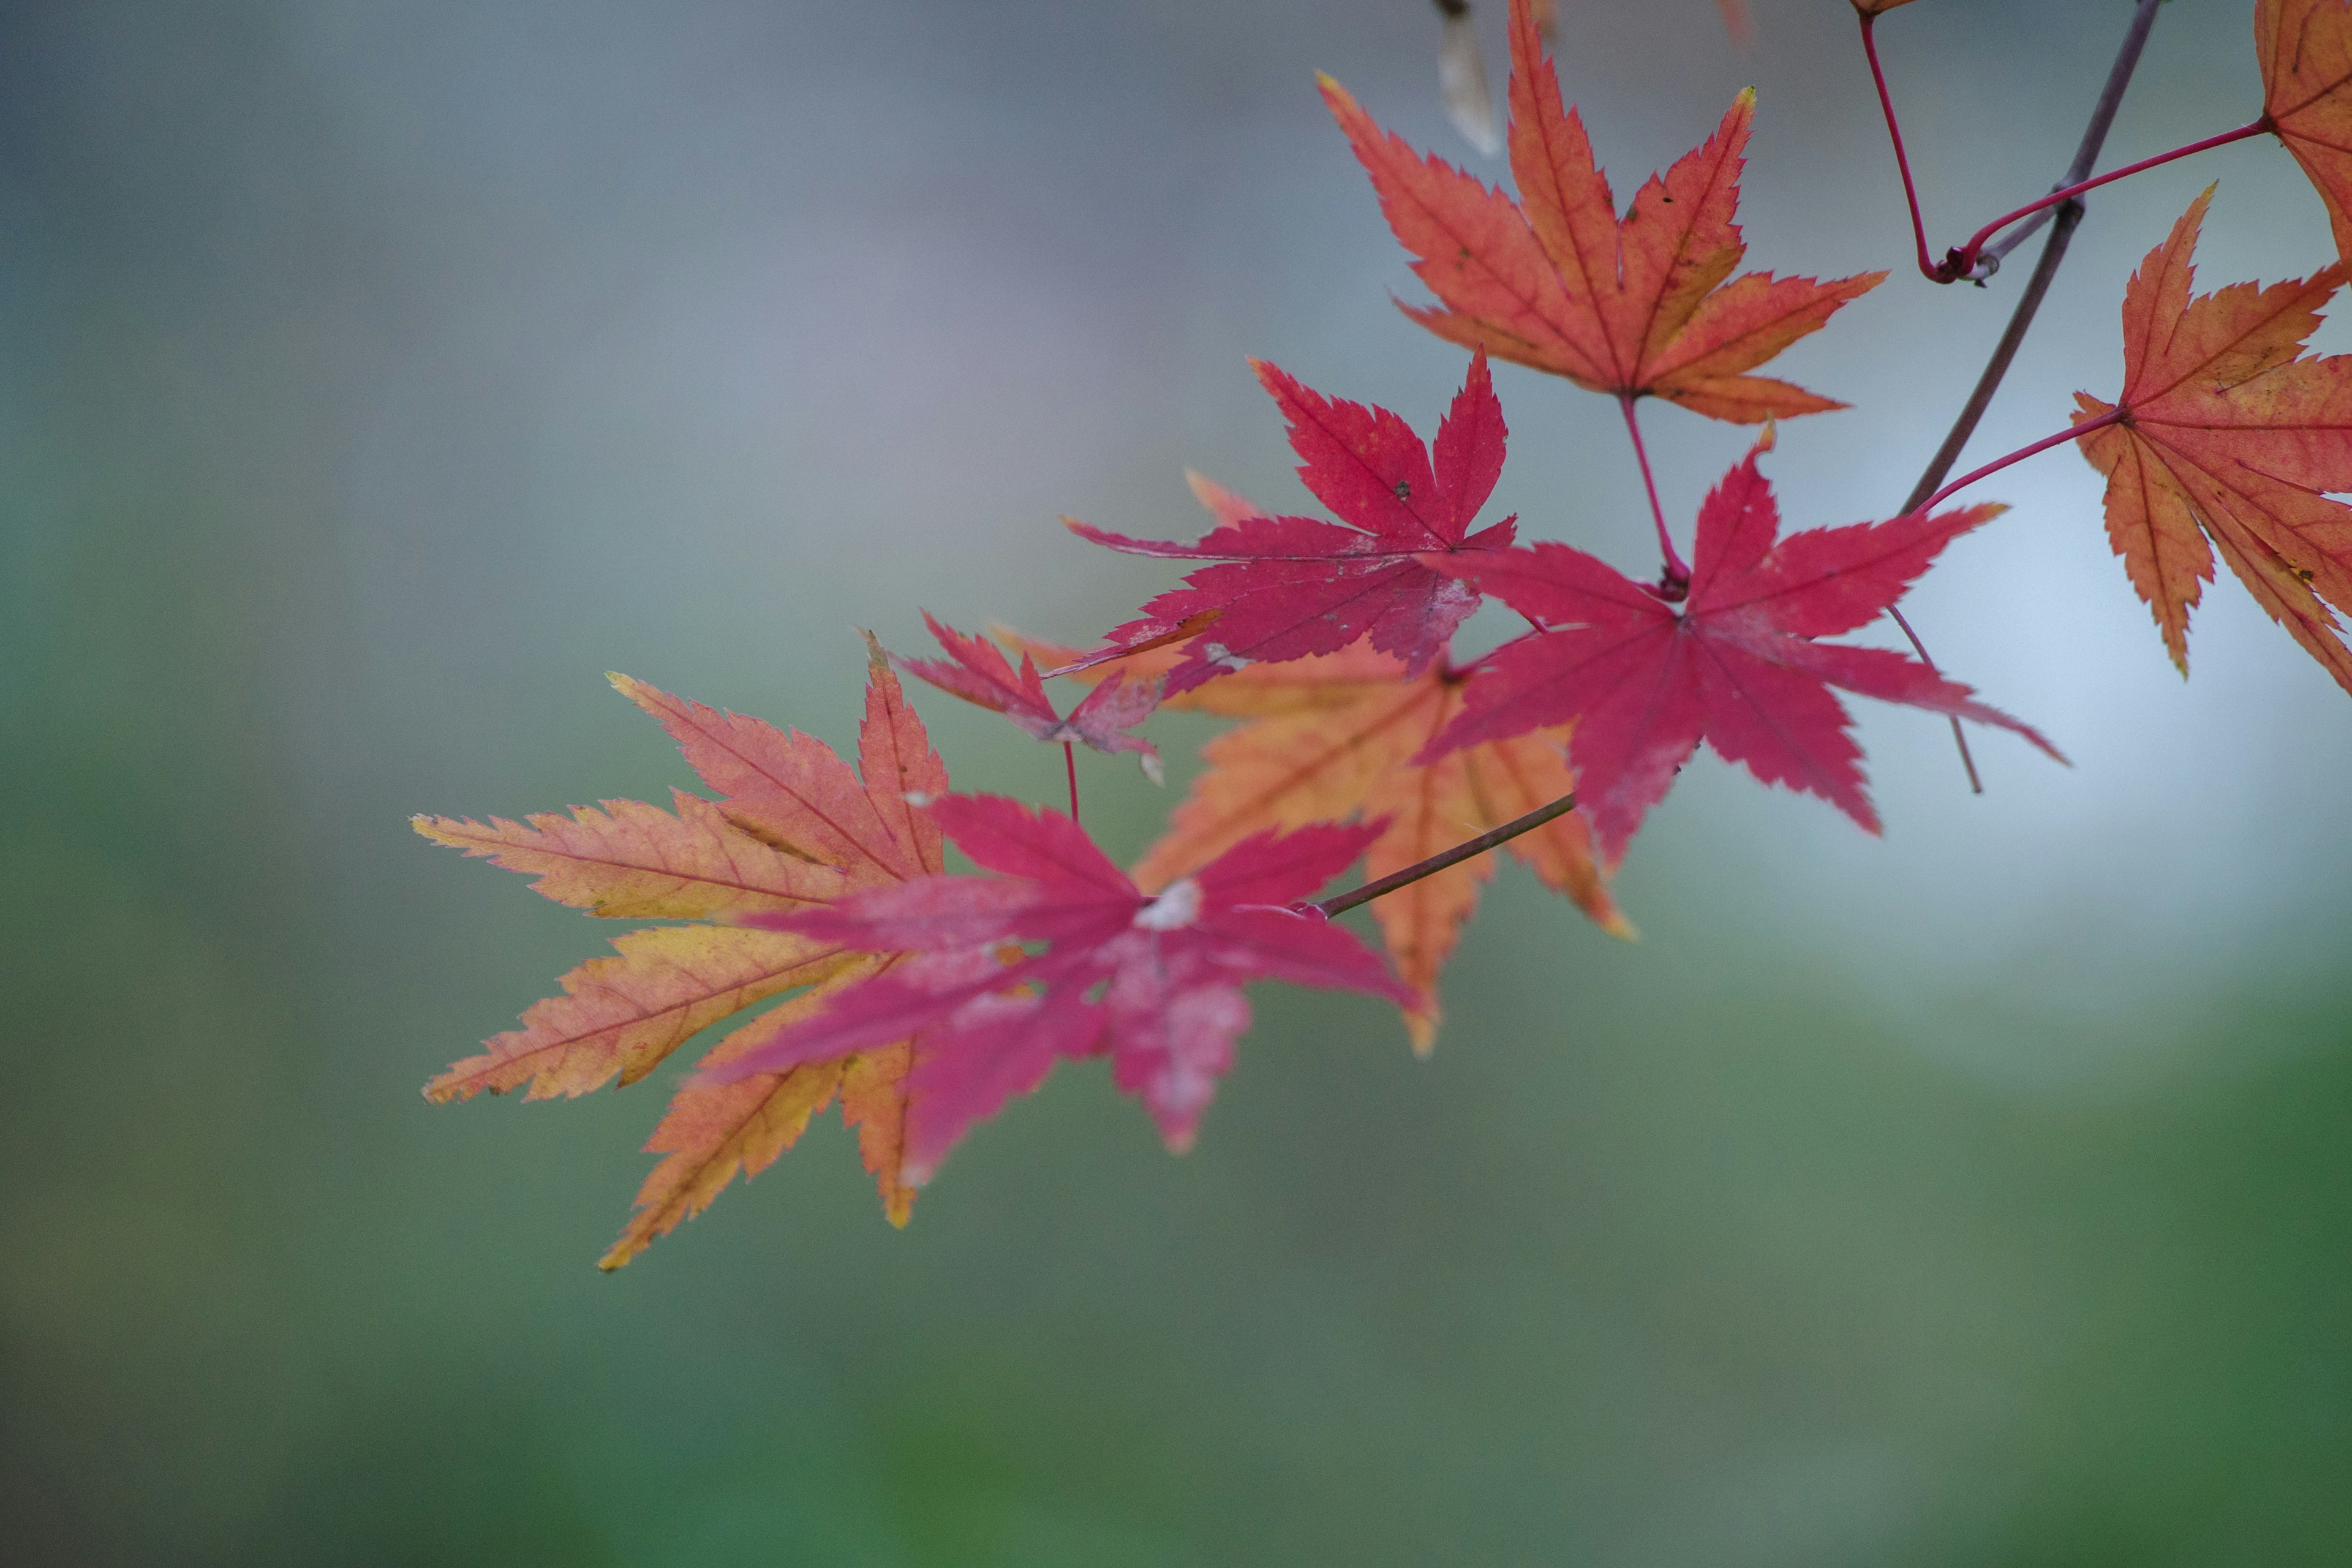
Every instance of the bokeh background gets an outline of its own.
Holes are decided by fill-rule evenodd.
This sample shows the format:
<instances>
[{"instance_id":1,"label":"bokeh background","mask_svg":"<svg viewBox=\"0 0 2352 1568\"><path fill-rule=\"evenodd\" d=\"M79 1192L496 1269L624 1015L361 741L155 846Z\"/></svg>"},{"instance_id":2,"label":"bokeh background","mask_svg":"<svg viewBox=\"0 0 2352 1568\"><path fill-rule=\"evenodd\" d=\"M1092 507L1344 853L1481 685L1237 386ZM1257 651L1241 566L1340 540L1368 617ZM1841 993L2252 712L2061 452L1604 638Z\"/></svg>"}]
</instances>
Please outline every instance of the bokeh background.
<instances>
[{"instance_id":1,"label":"bokeh background","mask_svg":"<svg viewBox=\"0 0 2352 1568\"><path fill-rule=\"evenodd\" d=\"M614 1279L591 1266L625 1215L670 1074L574 1103L429 1108L415 1091L610 934L408 833L410 813L512 814L688 782L664 737L604 685L607 668L845 742L860 693L859 623L912 647L918 609L1081 639L1167 579L1063 536L1057 512L1142 534L1192 532L1187 464L1280 503L1302 497L1245 353L1432 422L1463 365L1387 303L1416 289L1311 80L1328 68L1414 142L1475 162L1436 105L1435 18L1420 0L72 5L17 0L0 17L0 1556L12 1563L1643 1564L2325 1563L2352 1553L2352 704L2226 580L2200 614L2184 685L2103 541L2095 475L2063 449L1989 485L2015 512L1955 549L1913 605L1939 657L2071 751L2071 771L1992 736L1972 799L1937 720L1862 715L1885 838L1702 759L1652 822L1619 884L1643 940L1614 943L1507 868L1449 976L1449 1031L1427 1063L1373 1004L1272 991L1194 1155L1172 1161L1098 1071L1070 1070L975 1137L894 1232L836 1123ZM1842 0L1758 0L1755 50L1737 53L1706 0L1564 0L1563 69L1621 189L1699 140L1743 83L1762 94L1745 216L1754 265L1897 275L1781 363L1855 409L1789 425L1769 467L1798 524L1885 515L1936 445L2020 282L1937 290L1907 275L1900 197ZM1936 0L1882 28L1937 234L1947 243L2063 168L2129 9L2122 1ZM2283 152L2259 142L2103 194L1971 462L2059 428L2074 388L2115 389L2123 279L2199 187L2219 177L2207 280L2303 273L2330 255L2321 207ZM1606 403L1501 369L1516 442L1501 506L1634 568L1652 559L1636 474ZM2168 5L2110 144L2110 164L2246 120L2259 101L2244 0ZM961 783L1052 798L1060 759L923 696ZM1747 437L1666 408L1649 416L1670 515L1684 521ZM1089 816L1116 851L1139 851L1171 797L1097 760ZM1499 74L1501 5L1478 16ZM1179 755L1209 731L1160 721Z\"/></svg>"}]
</instances>

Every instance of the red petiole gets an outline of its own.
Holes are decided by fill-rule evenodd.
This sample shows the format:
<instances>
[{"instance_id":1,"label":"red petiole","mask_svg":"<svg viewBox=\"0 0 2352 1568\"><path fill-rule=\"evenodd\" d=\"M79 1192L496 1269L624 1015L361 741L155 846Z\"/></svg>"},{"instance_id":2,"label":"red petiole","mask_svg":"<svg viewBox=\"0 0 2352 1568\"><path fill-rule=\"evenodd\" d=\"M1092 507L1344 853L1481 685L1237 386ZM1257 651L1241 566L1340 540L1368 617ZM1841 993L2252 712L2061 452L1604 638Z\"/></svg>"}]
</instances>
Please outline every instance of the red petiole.
<instances>
[{"instance_id":1,"label":"red petiole","mask_svg":"<svg viewBox=\"0 0 2352 1568\"><path fill-rule=\"evenodd\" d=\"M1628 395L1619 397L1624 421L1636 453L1664 563L1659 594L1669 602L1677 602L1685 595L1692 573L1675 550L1666 525L1643 439L1640 431L1633 395Z\"/></svg>"},{"instance_id":2,"label":"red petiole","mask_svg":"<svg viewBox=\"0 0 2352 1568\"><path fill-rule=\"evenodd\" d=\"M2036 201L2000 216L1979 230L1964 246L1954 247L1928 275L1940 283L1971 278L1990 241L2005 227L2071 200L2091 190L2194 154L2272 132L2274 128L2267 112L2252 122L2056 190Z\"/></svg>"},{"instance_id":3,"label":"red petiole","mask_svg":"<svg viewBox=\"0 0 2352 1568\"><path fill-rule=\"evenodd\" d=\"M1954 493L1990 475L2050 448L2077 439L2095 431L2124 422L2128 416L2128 408L2118 406L2001 457L1944 485L1912 510L1924 514Z\"/></svg>"},{"instance_id":4,"label":"red petiole","mask_svg":"<svg viewBox=\"0 0 2352 1568\"><path fill-rule=\"evenodd\" d=\"M1074 824L1079 821L1079 796L1073 742L1066 740L1063 743L1067 778L1071 820Z\"/></svg>"},{"instance_id":5,"label":"red petiole","mask_svg":"<svg viewBox=\"0 0 2352 1568\"><path fill-rule=\"evenodd\" d=\"M2068 184L1985 225L1963 245L1950 248L1941 262L1930 261L1921 209L1897 116L1874 44L1875 15L1859 16L1863 44L1901 176L1913 228L1916 265L1923 275L1933 282L1983 281L1978 271L1990 250L1995 258L2008 247L1994 247L1992 242L2002 230L2076 198L2088 191L2189 156L2276 130L2268 111L2247 124L2100 174Z\"/></svg>"},{"instance_id":6,"label":"red petiole","mask_svg":"<svg viewBox=\"0 0 2352 1568\"><path fill-rule=\"evenodd\" d=\"M1899 124L1874 45L1875 15L1863 14L1859 16L1863 42L1901 175L1914 232L1916 263L1921 273L1933 281L1948 281L1930 259L1919 205Z\"/></svg>"}]
</instances>

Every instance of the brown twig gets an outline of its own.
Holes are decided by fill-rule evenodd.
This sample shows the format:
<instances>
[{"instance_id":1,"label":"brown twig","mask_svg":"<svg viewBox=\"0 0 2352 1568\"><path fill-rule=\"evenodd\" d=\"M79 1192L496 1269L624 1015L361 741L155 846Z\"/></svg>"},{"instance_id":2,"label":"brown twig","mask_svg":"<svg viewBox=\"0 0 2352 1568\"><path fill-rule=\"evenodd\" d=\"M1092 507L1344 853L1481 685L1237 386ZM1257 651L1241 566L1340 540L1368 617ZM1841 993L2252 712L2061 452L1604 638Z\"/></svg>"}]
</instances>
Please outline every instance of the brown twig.
<instances>
[{"instance_id":1,"label":"brown twig","mask_svg":"<svg viewBox=\"0 0 2352 1568\"><path fill-rule=\"evenodd\" d=\"M2052 233L2025 290L1967 404L1903 508L1904 515L1914 511L1937 492L1990 405L2046 295L2085 209L2077 196L2043 211L2056 214ZM1575 809L1578 797L1572 793L1470 840L1343 894L1297 907L1335 916L1484 853ZM2160 0L2138 0L2134 17L2069 172L2058 188L2081 183L2096 159L2142 51ZM1931 669L1934 663L1898 609L1890 612ZM1952 724L1974 787L1982 792L1957 718Z\"/></svg>"},{"instance_id":2,"label":"brown twig","mask_svg":"<svg viewBox=\"0 0 2352 1568\"><path fill-rule=\"evenodd\" d=\"M1317 910L1326 916L1335 916L1468 859L1545 825L1576 807L1577 797L1574 792L1443 852L1342 894L1298 906L1301 910Z\"/></svg>"},{"instance_id":3,"label":"brown twig","mask_svg":"<svg viewBox=\"0 0 2352 1568\"><path fill-rule=\"evenodd\" d=\"M2085 210L2079 196L2042 211L2054 216L2051 233L2030 280L1971 395L1902 509L1903 515L1916 510L1943 483L1998 391L2054 279ZM2144 47L2161 0L2138 0L2134 16L2066 176L2057 184L2060 189L2083 182L2096 161ZM1974 793L1982 794L1982 786L1958 719L1949 721ZM1932 671L1935 664L1898 605L1889 613ZM2036 229L2038 217L1989 256L2001 255Z\"/></svg>"}]
</instances>

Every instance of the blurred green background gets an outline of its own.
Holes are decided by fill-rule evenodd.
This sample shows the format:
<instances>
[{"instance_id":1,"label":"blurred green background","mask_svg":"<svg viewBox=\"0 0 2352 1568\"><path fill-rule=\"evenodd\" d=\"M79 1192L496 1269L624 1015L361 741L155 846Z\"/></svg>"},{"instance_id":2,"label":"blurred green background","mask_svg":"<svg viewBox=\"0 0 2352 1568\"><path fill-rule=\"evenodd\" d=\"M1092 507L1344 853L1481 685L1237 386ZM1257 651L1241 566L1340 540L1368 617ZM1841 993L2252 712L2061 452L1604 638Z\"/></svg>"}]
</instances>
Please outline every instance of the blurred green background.
<instances>
[{"instance_id":1,"label":"blurred green background","mask_svg":"<svg viewBox=\"0 0 2352 1568\"><path fill-rule=\"evenodd\" d=\"M913 647L918 609L1082 639L1167 579L1066 539L1056 512L1143 534L1193 531L1186 464L1284 505L1302 499L1244 353L1430 425L1462 363L1387 303L1417 290L1310 79L1325 68L1417 143L1475 162L1436 109L1433 16L1419 0L740 4L17 4L0 13L0 1556L11 1563L927 1563L2273 1564L2352 1562L2352 705L2225 580L2200 612L2184 686L2105 545L2095 475L2062 450L1988 487L2018 510L1955 550L1913 607L1944 662L2070 750L2070 772L1994 736L1971 799L1937 721L1884 709L1862 717L1886 837L1700 761L1634 850L1619 889L1644 940L1617 945L1507 869L1448 977L1449 1030L1425 1064L1374 1005L1272 990L1194 1155L1172 1161L1100 1071L1068 1070L961 1149L903 1234L888 1227L837 1123L614 1279L592 1265L624 1218L667 1083L556 1105L425 1106L421 1081L509 1021L610 933L409 834L412 811L511 814L689 782L660 733L604 686L607 668L846 742L863 674L853 623ZM1564 0L1563 69L1621 192L1702 137L1739 85L1762 93L1746 214L1754 265L1823 275L1903 264L1909 237L1843 0L1757 0L1758 47L1736 53L1705 0ZM2062 169L2129 8L2118 0L1933 0L1883 27L1937 234L1948 243ZM1857 409L1788 426L1770 467L1797 524L1885 514L1934 447L2014 295L2021 267L1980 293L1897 276L1781 363ZM2249 142L2103 195L1973 460L2060 428L2074 387L2113 392L2123 279L2199 187L2220 177L2206 279L2302 273L2329 256L2322 209L2284 153ZM1633 568L1651 560L1636 475L1606 403L1502 369L1516 448L1500 502ZM2164 12L2108 163L2242 122L2258 104L2244 0L2180 0ZM1060 760L924 696L960 783L1051 798ZM1684 521L1747 437L1666 409L1650 416L1670 514ZM1139 851L1171 797L1097 762L1089 816L1116 851ZM1500 0L1478 16L1499 72Z\"/></svg>"}]
</instances>

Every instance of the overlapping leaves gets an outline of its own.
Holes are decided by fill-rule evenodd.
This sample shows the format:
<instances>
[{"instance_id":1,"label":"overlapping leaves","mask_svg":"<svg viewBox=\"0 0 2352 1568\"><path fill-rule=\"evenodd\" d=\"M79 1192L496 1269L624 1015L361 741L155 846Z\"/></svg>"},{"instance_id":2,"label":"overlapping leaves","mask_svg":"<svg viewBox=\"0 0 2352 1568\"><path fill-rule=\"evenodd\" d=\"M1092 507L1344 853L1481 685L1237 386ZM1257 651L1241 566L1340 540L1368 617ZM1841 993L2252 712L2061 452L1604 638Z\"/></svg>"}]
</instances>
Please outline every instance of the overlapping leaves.
<instances>
[{"instance_id":1,"label":"overlapping leaves","mask_svg":"<svg viewBox=\"0 0 2352 1568\"><path fill-rule=\"evenodd\" d=\"M1213 563L1189 574L1186 588L1161 595L1108 637L1106 647L1058 674L1181 641L1185 655L1166 670L1165 690L1171 697L1250 664L1334 652L1363 637L1417 673L1433 659L1477 604L1476 595L1434 567L1439 559L1506 548L1515 537L1514 518L1472 532L1472 524L1492 493L1506 458L1507 431L1483 353L1476 355L1433 443L1427 445L1393 412L1318 395L1271 363L1256 363L1258 376L1285 415L1301 479L1341 522L1297 517L1235 517L1192 545L1143 541L1069 521L1080 537L1129 553Z\"/></svg>"},{"instance_id":2,"label":"overlapping leaves","mask_svg":"<svg viewBox=\"0 0 2352 1568\"><path fill-rule=\"evenodd\" d=\"M1379 827L1323 826L1250 838L1154 893L1139 888L1070 817L996 796L948 796L929 809L950 837L989 876L930 876L859 894L825 909L753 915L754 922L820 943L908 956L896 967L831 993L810 1014L732 1059L706 1068L702 1080L723 1088L750 1076L799 1073L912 1037L906 1173L919 1184L966 1131L1038 1083L1061 1060L1108 1056L1118 1088L1142 1100L1172 1150L1187 1148L1250 1016L1241 984L1259 979L1403 997L1376 955L1318 912L1291 910L1357 859Z\"/></svg>"},{"instance_id":3,"label":"overlapping leaves","mask_svg":"<svg viewBox=\"0 0 2352 1568\"><path fill-rule=\"evenodd\" d=\"M1538 625L1538 631L1497 649L1470 684L1465 711L1422 753L1425 758L1573 721L1569 750L1596 841L1612 864L1701 741L1762 780L1824 798L1869 831L1878 831L1846 713L1832 688L2013 730L2054 757L2058 754L2035 731L1972 700L1969 690L1905 654L1816 641L1859 629L1885 613L1949 542L2002 510L1985 506L1780 536L1778 508L1753 451L1708 496L1699 513L1688 599L1677 605L1581 551L1549 542L1464 564L1482 587Z\"/></svg>"},{"instance_id":4,"label":"overlapping leaves","mask_svg":"<svg viewBox=\"0 0 2352 1568\"><path fill-rule=\"evenodd\" d=\"M756 921L828 907L857 892L938 872L943 865L939 830L908 800L945 791L946 772L878 648L873 649L857 773L814 738L692 703L619 675L614 686L664 724L719 802L677 793L672 812L629 800L516 821L418 817L424 836L534 877L536 891L598 915L698 921L636 931L616 939L617 956L592 961L562 977L563 994L533 1005L521 1024L429 1084L427 1096L444 1101L528 1086L526 1099L572 1096L644 1077L698 1031L789 990L802 993L725 1036L702 1059L707 1072L745 1057L837 990L887 968L890 959ZM614 1268L713 1200L739 1171L756 1175L795 1142L812 1116L838 1097L894 1222L905 1223L914 1194L902 1171L908 1047L889 1041L832 1061L681 1089L647 1146L664 1157L641 1187L634 1217L603 1262Z\"/></svg>"}]
</instances>

